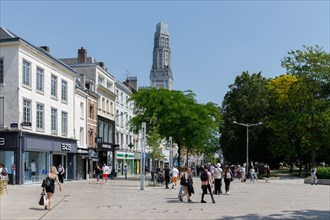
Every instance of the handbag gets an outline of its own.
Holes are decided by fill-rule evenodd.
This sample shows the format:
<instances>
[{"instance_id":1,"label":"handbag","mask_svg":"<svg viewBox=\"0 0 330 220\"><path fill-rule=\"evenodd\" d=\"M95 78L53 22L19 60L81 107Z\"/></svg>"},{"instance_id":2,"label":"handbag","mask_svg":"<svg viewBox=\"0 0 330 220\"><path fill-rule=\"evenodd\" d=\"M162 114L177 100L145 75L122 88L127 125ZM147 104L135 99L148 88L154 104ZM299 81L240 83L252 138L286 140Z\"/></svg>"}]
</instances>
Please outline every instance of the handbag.
<instances>
[{"instance_id":1,"label":"handbag","mask_svg":"<svg viewBox=\"0 0 330 220\"><path fill-rule=\"evenodd\" d=\"M43 191L40 195L39 205L43 205L41 206L45 205L45 201L46 199L45 194Z\"/></svg>"}]
</instances>

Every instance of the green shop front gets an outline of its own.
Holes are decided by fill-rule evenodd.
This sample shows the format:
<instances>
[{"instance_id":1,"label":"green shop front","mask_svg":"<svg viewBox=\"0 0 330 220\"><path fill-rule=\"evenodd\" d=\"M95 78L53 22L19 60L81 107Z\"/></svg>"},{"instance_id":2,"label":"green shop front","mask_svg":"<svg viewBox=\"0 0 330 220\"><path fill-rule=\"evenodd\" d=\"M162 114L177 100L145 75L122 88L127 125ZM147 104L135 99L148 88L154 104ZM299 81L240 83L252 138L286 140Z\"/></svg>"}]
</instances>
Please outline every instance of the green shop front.
<instances>
[{"instance_id":1,"label":"green shop front","mask_svg":"<svg viewBox=\"0 0 330 220\"><path fill-rule=\"evenodd\" d=\"M134 153L130 152L116 151L116 169L117 175L121 176L124 175L124 166L126 165L128 169L128 175L134 175Z\"/></svg>"}]
</instances>

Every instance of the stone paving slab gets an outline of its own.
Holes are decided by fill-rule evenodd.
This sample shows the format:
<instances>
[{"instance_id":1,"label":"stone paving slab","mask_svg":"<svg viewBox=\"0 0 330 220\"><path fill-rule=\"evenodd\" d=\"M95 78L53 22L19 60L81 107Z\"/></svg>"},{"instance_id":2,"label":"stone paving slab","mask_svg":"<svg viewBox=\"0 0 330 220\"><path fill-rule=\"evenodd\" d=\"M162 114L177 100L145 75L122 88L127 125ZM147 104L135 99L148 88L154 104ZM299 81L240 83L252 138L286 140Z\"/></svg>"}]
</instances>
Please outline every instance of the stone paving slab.
<instances>
[{"instance_id":1,"label":"stone paving slab","mask_svg":"<svg viewBox=\"0 0 330 220\"><path fill-rule=\"evenodd\" d=\"M107 185L97 184L94 179L79 181L64 182L62 193L56 188L52 203L52 210L46 210L37 204L41 190L40 184L26 185L8 185L8 193L0 197L0 220L13 219L323 219L330 220L329 206L330 187L323 185L312 186L304 183L304 179L294 178L272 179L270 184L260 180L255 183L242 183L237 180L232 182L229 196L221 195L214 195L216 203L212 205L210 195L205 195L206 204L200 204L201 191L199 178L194 178L195 192L192 197L193 203L181 202L177 199L179 189L166 189L162 186L149 187L145 186L144 190L140 190L140 180L132 178L128 180L118 179L109 181ZM224 183L222 189L224 190Z\"/></svg>"}]
</instances>

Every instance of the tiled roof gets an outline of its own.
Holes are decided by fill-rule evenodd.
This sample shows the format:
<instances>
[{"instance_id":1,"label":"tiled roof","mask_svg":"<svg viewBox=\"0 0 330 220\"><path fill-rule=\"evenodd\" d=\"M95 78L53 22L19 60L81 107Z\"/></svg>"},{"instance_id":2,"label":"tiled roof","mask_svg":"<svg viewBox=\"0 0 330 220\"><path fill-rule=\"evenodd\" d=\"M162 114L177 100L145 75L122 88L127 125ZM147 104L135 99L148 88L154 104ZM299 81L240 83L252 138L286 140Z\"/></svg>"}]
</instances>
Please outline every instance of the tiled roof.
<instances>
[{"instance_id":1,"label":"tiled roof","mask_svg":"<svg viewBox=\"0 0 330 220\"><path fill-rule=\"evenodd\" d=\"M17 38L18 38L18 36L8 30L4 28L0 27L0 40L10 39Z\"/></svg>"}]
</instances>

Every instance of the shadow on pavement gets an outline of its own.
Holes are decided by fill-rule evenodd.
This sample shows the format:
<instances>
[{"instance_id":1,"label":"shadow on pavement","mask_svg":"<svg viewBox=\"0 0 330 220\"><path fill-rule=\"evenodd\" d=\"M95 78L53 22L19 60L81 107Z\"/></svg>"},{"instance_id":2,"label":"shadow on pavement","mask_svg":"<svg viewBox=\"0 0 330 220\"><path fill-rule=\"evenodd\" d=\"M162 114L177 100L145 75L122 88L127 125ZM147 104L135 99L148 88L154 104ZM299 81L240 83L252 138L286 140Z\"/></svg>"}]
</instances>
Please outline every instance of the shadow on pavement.
<instances>
[{"instance_id":1,"label":"shadow on pavement","mask_svg":"<svg viewBox=\"0 0 330 220\"><path fill-rule=\"evenodd\" d=\"M31 207L30 210L41 211L45 211L44 206L42 206L39 208Z\"/></svg>"},{"instance_id":2,"label":"shadow on pavement","mask_svg":"<svg viewBox=\"0 0 330 220\"><path fill-rule=\"evenodd\" d=\"M309 210L308 210L299 210L295 211L284 211L283 210L284 214L275 214L267 216L268 217L255 214L250 214L248 215L231 217L225 216L220 219L225 220L230 220L237 219L250 220L255 219L253 220L266 219L270 219L268 220L277 219L301 219L305 220L309 219L328 220L330 219L330 211Z\"/></svg>"}]
</instances>

